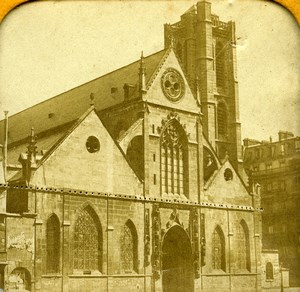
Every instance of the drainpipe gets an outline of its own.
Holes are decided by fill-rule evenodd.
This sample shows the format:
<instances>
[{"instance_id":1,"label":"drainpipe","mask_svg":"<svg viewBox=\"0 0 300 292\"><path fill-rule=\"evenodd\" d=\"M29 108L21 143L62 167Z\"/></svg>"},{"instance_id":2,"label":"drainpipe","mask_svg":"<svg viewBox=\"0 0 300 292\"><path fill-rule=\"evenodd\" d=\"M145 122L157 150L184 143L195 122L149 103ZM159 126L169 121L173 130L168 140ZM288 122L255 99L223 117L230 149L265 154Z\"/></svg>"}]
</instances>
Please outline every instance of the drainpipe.
<instances>
[{"instance_id":1,"label":"drainpipe","mask_svg":"<svg viewBox=\"0 0 300 292\"><path fill-rule=\"evenodd\" d=\"M8 111L4 111L5 118L4 121L4 137L3 154L3 160L4 178L6 182L7 176L7 154L8 136Z\"/></svg>"}]
</instances>

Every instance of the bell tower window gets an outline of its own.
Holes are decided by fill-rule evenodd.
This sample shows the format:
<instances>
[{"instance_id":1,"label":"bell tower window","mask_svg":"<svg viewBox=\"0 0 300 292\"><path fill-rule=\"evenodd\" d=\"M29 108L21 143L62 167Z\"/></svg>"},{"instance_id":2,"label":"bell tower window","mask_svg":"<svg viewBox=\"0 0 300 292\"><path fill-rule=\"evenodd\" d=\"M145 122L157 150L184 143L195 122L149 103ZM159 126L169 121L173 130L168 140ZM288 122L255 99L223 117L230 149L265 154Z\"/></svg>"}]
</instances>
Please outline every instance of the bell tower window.
<instances>
[{"instance_id":1,"label":"bell tower window","mask_svg":"<svg viewBox=\"0 0 300 292\"><path fill-rule=\"evenodd\" d=\"M225 74L225 63L224 45L221 43L217 43L216 46L215 58L216 70L216 83L217 87L222 87L224 86Z\"/></svg>"},{"instance_id":2,"label":"bell tower window","mask_svg":"<svg viewBox=\"0 0 300 292\"><path fill-rule=\"evenodd\" d=\"M218 130L218 134L222 136L223 134L223 136L227 134L227 110L225 104L222 102L221 101L218 105L217 110L217 114Z\"/></svg>"}]
</instances>

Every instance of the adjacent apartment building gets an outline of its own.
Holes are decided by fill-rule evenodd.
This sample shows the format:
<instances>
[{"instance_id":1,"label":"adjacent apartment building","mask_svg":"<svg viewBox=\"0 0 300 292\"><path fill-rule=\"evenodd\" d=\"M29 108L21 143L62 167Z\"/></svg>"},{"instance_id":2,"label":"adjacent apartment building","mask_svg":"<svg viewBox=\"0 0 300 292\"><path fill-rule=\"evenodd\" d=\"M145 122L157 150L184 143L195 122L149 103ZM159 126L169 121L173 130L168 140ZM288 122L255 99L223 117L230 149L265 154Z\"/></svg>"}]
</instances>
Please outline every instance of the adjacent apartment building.
<instances>
[{"instance_id":1,"label":"adjacent apartment building","mask_svg":"<svg viewBox=\"0 0 300 292\"><path fill-rule=\"evenodd\" d=\"M269 249L278 249L281 265L290 269L290 286L300 286L300 205L300 137L294 137L293 133L281 131L278 134L278 141L271 141L259 141L248 139L244 139L245 152L244 153L244 166L247 172L252 174L253 180L261 185L261 203L264 210L262 215L263 247Z\"/></svg>"}]
</instances>

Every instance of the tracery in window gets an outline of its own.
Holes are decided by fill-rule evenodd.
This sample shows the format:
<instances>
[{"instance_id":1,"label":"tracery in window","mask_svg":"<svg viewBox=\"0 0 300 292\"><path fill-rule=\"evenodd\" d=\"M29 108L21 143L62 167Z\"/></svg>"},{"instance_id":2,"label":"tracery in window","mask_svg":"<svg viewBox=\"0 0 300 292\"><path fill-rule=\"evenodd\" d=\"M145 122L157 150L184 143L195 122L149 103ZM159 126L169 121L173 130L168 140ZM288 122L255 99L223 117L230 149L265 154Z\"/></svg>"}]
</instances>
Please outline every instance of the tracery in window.
<instances>
[{"instance_id":1,"label":"tracery in window","mask_svg":"<svg viewBox=\"0 0 300 292\"><path fill-rule=\"evenodd\" d=\"M212 265L213 269L223 270L224 271L226 270L225 251L225 240L224 235L220 227L221 226L217 226L214 231L213 233L212 240Z\"/></svg>"},{"instance_id":2,"label":"tracery in window","mask_svg":"<svg viewBox=\"0 0 300 292\"><path fill-rule=\"evenodd\" d=\"M93 210L89 207L82 210L77 219L75 224L74 235L74 269L79 270L90 271L101 270L102 262L102 235L101 226L99 221L96 215Z\"/></svg>"},{"instance_id":3,"label":"tracery in window","mask_svg":"<svg viewBox=\"0 0 300 292\"><path fill-rule=\"evenodd\" d=\"M249 233L248 228L244 220L242 220L239 225L238 228L237 236L238 244L238 256L237 254L238 261L238 265L239 269L244 270L246 270L250 271L250 250Z\"/></svg>"},{"instance_id":4,"label":"tracery in window","mask_svg":"<svg viewBox=\"0 0 300 292\"><path fill-rule=\"evenodd\" d=\"M138 272L138 254L137 233L134 224L129 219L123 227L121 238L121 264L122 272L128 273L133 272L133 271Z\"/></svg>"},{"instance_id":5,"label":"tracery in window","mask_svg":"<svg viewBox=\"0 0 300 292\"><path fill-rule=\"evenodd\" d=\"M221 101L218 105L217 110L217 114L218 130L218 134L221 135L226 135L227 133L227 110L225 104L222 102Z\"/></svg>"},{"instance_id":6,"label":"tracery in window","mask_svg":"<svg viewBox=\"0 0 300 292\"><path fill-rule=\"evenodd\" d=\"M58 217L54 214L53 213L47 221L46 232L46 237L47 257L46 261L47 269L47 273L55 273L59 272L60 254L60 225Z\"/></svg>"},{"instance_id":7,"label":"tracery in window","mask_svg":"<svg viewBox=\"0 0 300 292\"><path fill-rule=\"evenodd\" d=\"M272 280L274 278L273 273L273 267L272 263L268 262L266 265L266 279L268 280Z\"/></svg>"},{"instance_id":8,"label":"tracery in window","mask_svg":"<svg viewBox=\"0 0 300 292\"><path fill-rule=\"evenodd\" d=\"M185 194L187 193L186 185L187 173L187 138L184 131L179 123L175 120L172 120L166 127L162 133L161 138L161 177L162 193Z\"/></svg>"}]
</instances>

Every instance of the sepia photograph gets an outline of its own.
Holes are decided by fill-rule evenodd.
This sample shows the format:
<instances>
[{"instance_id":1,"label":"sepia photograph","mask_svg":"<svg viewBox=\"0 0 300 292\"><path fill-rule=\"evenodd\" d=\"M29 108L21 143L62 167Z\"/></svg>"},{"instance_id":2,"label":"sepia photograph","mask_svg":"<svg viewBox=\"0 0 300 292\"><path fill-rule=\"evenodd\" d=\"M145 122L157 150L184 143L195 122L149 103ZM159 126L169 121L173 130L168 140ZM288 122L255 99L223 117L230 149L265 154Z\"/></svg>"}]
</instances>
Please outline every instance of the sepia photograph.
<instances>
[{"instance_id":1,"label":"sepia photograph","mask_svg":"<svg viewBox=\"0 0 300 292\"><path fill-rule=\"evenodd\" d=\"M22 4L10 11L0 24L0 292L139 292L244 292L300 292L300 34L298 22L288 10L271 0L126 1L39 1Z\"/></svg>"}]
</instances>

